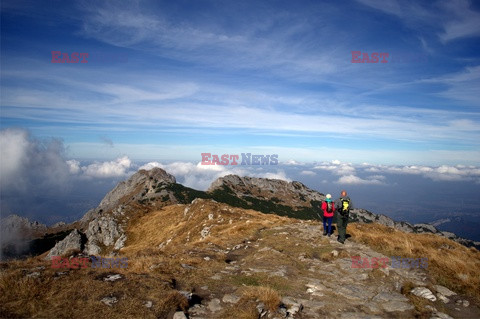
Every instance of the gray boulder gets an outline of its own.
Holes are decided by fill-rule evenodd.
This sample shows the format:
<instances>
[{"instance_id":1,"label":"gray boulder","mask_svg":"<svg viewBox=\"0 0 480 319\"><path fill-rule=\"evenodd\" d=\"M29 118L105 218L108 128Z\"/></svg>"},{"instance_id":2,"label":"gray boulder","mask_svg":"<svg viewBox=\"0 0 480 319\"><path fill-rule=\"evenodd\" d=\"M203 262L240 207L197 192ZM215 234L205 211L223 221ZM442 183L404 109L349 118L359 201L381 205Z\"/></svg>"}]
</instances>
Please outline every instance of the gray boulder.
<instances>
[{"instance_id":1,"label":"gray boulder","mask_svg":"<svg viewBox=\"0 0 480 319\"><path fill-rule=\"evenodd\" d=\"M419 233L436 233L440 232L432 225L428 224L415 224L414 227L415 231Z\"/></svg>"},{"instance_id":2,"label":"gray boulder","mask_svg":"<svg viewBox=\"0 0 480 319\"><path fill-rule=\"evenodd\" d=\"M60 256L70 251L81 251L82 247L82 237L80 232L75 228L69 235L59 242L53 247L45 258L47 260L54 256Z\"/></svg>"},{"instance_id":3,"label":"gray boulder","mask_svg":"<svg viewBox=\"0 0 480 319\"><path fill-rule=\"evenodd\" d=\"M429 300L435 302L437 299L433 293L427 288L423 287L417 287L413 289L412 288L411 293L419 297L421 297Z\"/></svg>"},{"instance_id":4,"label":"gray boulder","mask_svg":"<svg viewBox=\"0 0 480 319\"><path fill-rule=\"evenodd\" d=\"M103 216L96 218L89 223L86 233L88 241L84 251L88 254L95 255L100 253L100 246L102 245L107 247L111 246L116 245L116 247L122 248L125 240L126 240L122 227L118 224L114 217L110 216Z\"/></svg>"}]
</instances>

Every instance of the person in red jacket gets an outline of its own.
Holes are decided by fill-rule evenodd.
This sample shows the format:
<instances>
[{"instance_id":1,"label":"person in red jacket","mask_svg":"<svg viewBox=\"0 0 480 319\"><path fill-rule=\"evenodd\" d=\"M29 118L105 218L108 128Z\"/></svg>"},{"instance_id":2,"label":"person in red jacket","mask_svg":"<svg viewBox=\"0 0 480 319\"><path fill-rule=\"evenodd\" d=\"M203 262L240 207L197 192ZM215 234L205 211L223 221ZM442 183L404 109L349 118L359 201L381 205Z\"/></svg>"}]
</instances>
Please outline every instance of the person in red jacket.
<instances>
[{"instance_id":1,"label":"person in red jacket","mask_svg":"<svg viewBox=\"0 0 480 319\"><path fill-rule=\"evenodd\" d=\"M323 211L323 227L324 231L323 233L324 237L327 233L329 238L332 234L332 226L331 226L334 214L335 208L334 202L332 201L331 196L332 195L328 194L327 193L325 201L322 202L322 206L321 207ZM328 225L328 231L327 228L327 223Z\"/></svg>"}]
</instances>

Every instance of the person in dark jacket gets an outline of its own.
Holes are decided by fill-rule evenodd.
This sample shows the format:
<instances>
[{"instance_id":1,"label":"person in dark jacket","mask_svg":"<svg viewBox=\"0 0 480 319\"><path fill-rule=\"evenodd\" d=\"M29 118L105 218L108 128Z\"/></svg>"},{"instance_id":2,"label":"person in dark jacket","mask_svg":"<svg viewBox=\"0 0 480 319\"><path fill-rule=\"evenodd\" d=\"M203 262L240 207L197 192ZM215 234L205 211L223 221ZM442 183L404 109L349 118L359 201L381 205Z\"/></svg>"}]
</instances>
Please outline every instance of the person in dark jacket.
<instances>
[{"instance_id":1,"label":"person in dark jacket","mask_svg":"<svg viewBox=\"0 0 480 319\"><path fill-rule=\"evenodd\" d=\"M337 241L344 244L346 237L346 230L348 222L349 214L350 210L354 208L353 207L351 199L347 196L347 192L344 190L341 191L341 196L335 203L336 210L337 214L337 220L338 236Z\"/></svg>"},{"instance_id":2,"label":"person in dark jacket","mask_svg":"<svg viewBox=\"0 0 480 319\"><path fill-rule=\"evenodd\" d=\"M332 226L331 226L334 214L335 209L335 205L331 198L331 194L327 194L326 196L326 200L322 202L322 206L321 206L323 213L323 227L324 231L323 234L324 236L328 234L328 237L330 237L332 233ZM328 225L328 230L327 227L327 223Z\"/></svg>"}]
</instances>

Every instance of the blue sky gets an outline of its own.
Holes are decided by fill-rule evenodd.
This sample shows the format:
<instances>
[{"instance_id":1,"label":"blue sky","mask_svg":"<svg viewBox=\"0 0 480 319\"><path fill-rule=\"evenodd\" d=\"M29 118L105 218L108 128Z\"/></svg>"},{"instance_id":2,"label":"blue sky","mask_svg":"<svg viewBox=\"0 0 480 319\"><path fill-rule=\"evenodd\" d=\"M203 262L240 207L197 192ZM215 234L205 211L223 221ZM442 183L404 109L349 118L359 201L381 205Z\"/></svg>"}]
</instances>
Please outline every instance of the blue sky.
<instances>
[{"instance_id":1,"label":"blue sky","mask_svg":"<svg viewBox=\"0 0 480 319\"><path fill-rule=\"evenodd\" d=\"M71 159L112 160L123 156L140 161L200 161L202 152L237 154L248 151L261 154L279 154L279 161L329 161L337 159L343 162L409 165L478 165L480 157L480 2L456 1L395 1L391 0L325 1L8 1L2 1L1 23L1 129L23 128L39 139L61 138L66 148L66 156ZM52 51L89 53L88 63L52 63ZM352 63L352 51L389 53L388 63Z\"/></svg>"}]
</instances>

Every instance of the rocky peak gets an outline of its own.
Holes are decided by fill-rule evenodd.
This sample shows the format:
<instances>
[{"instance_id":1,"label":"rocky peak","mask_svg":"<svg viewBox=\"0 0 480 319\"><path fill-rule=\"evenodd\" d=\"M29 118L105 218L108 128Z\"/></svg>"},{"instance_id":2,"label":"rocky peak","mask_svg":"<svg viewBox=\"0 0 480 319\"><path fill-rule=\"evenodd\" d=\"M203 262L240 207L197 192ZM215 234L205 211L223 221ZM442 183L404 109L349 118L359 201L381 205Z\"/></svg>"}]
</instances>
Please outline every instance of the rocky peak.
<instances>
[{"instance_id":1,"label":"rocky peak","mask_svg":"<svg viewBox=\"0 0 480 319\"><path fill-rule=\"evenodd\" d=\"M303 184L297 181L289 182L283 180L251 177L242 177L235 175L228 175L219 178L212 183L208 190L209 194L219 190L226 190L232 192L238 197L251 197L263 200L269 200L279 204L285 205L294 208L311 206L314 201L319 202L325 199L325 195L309 188Z\"/></svg>"},{"instance_id":2,"label":"rocky peak","mask_svg":"<svg viewBox=\"0 0 480 319\"><path fill-rule=\"evenodd\" d=\"M127 204L148 198L160 197L165 195L160 190L163 186L177 182L174 176L169 174L164 170L160 168L154 168L150 170L140 170L129 178L128 180L120 182L118 185L103 198L98 207L87 212L81 220L82 224L88 222L94 218L98 217L104 213L120 209Z\"/></svg>"},{"instance_id":3,"label":"rocky peak","mask_svg":"<svg viewBox=\"0 0 480 319\"><path fill-rule=\"evenodd\" d=\"M168 204L175 203L176 199L168 188L172 184L176 183L175 177L169 174L164 170L160 168L154 168L150 170L140 170L125 181L120 182L117 186L104 197L97 208L89 210L82 218L80 222L82 229L85 233L87 240L85 247L85 251L90 254L97 254L103 251L100 247L106 247L104 252L121 249L126 239L124 231L124 227L127 223L129 213L134 213L138 210L138 206L147 203L160 203L162 206Z\"/></svg>"},{"instance_id":4,"label":"rocky peak","mask_svg":"<svg viewBox=\"0 0 480 319\"><path fill-rule=\"evenodd\" d=\"M44 230L47 228L46 225L40 223L36 221L30 222L28 218L17 216L19 215L13 214L12 214L0 220L1 222L0 224L2 228L2 232L11 229L37 230Z\"/></svg>"},{"instance_id":5,"label":"rocky peak","mask_svg":"<svg viewBox=\"0 0 480 319\"><path fill-rule=\"evenodd\" d=\"M154 193L155 187L159 184L168 184L176 182L175 177L169 174L164 170L160 168L154 168L150 170L140 170L129 178L128 180L121 182L110 192L104 197L99 206L99 207L105 211L115 208L122 199L127 196L133 195L135 198L139 193L145 195L145 193Z\"/></svg>"}]
</instances>

